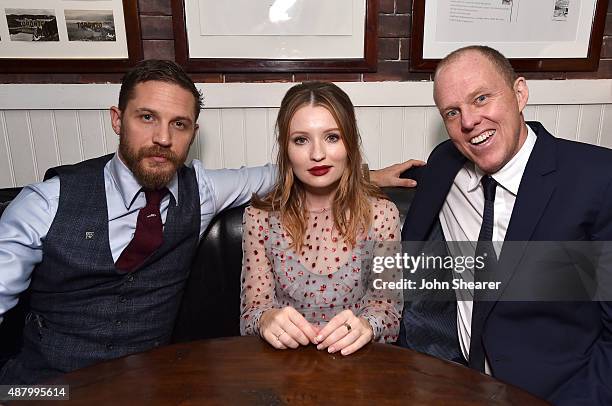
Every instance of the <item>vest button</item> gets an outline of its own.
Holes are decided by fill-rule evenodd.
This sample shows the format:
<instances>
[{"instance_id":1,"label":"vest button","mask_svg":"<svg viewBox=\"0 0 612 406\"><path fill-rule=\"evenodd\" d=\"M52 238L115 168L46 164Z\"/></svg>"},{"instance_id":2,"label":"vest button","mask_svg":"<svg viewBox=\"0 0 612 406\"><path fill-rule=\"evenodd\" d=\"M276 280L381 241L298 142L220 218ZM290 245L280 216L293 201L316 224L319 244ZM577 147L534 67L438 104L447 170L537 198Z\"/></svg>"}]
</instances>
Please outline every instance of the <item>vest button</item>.
<instances>
[{"instance_id":1,"label":"vest button","mask_svg":"<svg viewBox=\"0 0 612 406\"><path fill-rule=\"evenodd\" d=\"M121 303L125 303L127 302L127 298L122 296L121 298L120 296L120 301Z\"/></svg>"},{"instance_id":2,"label":"vest button","mask_svg":"<svg viewBox=\"0 0 612 406\"><path fill-rule=\"evenodd\" d=\"M116 323L117 326L121 326L122 322L119 320L117 320Z\"/></svg>"},{"instance_id":3,"label":"vest button","mask_svg":"<svg viewBox=\"0 0 612 406\"><path fill-rule=\"evenodd\" d=\"M113 349L113 345L109 343L109 344L106 345L107 350L111 350Z\"/></svg>"},{"instance_id":4,"label":"vest button","mask_svg":"<svg viewBox=\"0 0 612 406\"><path fill-rule=\"evenodd\" d=\"M133 275L129 275L127 279L128 279L129 282L133 282L134 281L134 277Z\"/></svg>"}]
</instances>

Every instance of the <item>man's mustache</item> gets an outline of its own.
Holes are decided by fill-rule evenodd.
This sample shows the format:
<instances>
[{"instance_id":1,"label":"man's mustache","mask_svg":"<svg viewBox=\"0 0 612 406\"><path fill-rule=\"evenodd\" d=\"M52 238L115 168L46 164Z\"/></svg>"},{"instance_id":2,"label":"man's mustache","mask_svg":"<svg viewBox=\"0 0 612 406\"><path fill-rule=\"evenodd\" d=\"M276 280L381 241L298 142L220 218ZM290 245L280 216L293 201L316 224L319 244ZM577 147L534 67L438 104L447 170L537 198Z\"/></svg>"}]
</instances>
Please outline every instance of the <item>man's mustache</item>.
<instances>
[{"instance_id":1,"label":"man's mustache","mask_svg":"<svg viewBox=\"0 0 612 406\"><path fill-rule=\"evenodd\" d=\"M152 146L150 147L146 147L141 149L138 153L138 160L149 157L153 157L155 156L162 157L174 163L178 163L178 158L176 154L172 151L168 149L162 147L156 146Z\"/></svg>"}]
</instances>

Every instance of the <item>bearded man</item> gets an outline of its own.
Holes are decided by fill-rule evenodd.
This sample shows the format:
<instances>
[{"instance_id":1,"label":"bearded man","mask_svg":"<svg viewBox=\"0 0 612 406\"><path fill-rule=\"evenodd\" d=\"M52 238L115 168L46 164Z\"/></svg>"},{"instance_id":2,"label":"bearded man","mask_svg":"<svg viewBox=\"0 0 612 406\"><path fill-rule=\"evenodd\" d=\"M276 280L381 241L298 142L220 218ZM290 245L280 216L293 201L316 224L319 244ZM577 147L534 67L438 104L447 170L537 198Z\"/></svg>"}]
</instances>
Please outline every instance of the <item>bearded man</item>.
<instances>
[{"instance_id":1,"label":"bearded man","mask_svg":"<svg viewBox=\"0 0 612 406\"><path fill-rule=\"evenodd\" d=\"M113 130L119 135L120 145L117 153L49 170L44 182L26 186L6 210L0 223L0 317L17 303L20 293L29 287L30 307L23 333L23 346L17 355L7 361L0 373L0 383L36 383L62 373L102 361L149 349L168 343L192 258L199 240L213 216L225 208L247 202L253 192L269 188L276 172L272 166L234 170L206 170L198 160L188 167L184 163L198 127L197 120L201 106L201 95L189 77L173 62L150 60L142 63L124 76L119 98L119 106L110 109Z\"/></svg>"}]
</instances>

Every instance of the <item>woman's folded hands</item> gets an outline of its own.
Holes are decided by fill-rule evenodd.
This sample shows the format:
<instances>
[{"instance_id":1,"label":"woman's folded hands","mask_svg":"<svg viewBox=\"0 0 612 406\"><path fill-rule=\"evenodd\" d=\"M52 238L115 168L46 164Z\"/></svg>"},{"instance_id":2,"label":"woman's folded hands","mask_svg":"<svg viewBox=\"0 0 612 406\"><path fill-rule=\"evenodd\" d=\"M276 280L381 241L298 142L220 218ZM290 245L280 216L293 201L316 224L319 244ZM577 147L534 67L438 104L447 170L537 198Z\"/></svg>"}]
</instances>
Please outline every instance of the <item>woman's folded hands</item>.
<instances>
[{"instance_id":1,"label":"woman's folded hands","mask_svg":"<svg viewBox=\"0 0 612 406\"><path fill-rule=\"evenodd\" d=\"M326 349L330 353L339 352L343 355L350 355L368 343L373 340L373 329L365 318L356 316L351 310L345 310L337 314L323 328L309 323L295 308L287 306L281 309L271 309L264 312L260 319L260 334L269 344L278 349L297 348L302 345L316 344L318 350Z\"/></svg>"}]
</instances>

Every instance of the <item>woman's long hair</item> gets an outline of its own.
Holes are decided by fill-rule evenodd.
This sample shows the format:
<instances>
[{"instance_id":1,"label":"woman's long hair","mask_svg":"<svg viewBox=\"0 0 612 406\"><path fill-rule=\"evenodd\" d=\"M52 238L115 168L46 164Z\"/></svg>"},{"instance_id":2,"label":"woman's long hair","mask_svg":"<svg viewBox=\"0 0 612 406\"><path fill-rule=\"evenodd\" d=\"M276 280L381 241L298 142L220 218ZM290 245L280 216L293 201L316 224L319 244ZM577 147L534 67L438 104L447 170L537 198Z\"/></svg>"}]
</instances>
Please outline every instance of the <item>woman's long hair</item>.
<instances>
[{"instance_id":1,"label":"woman's long hair","mask_svg":"<svg viewBox=\"0 0 612 406\"><path fill-rule=\"evenodd\" d=\"M252 205L256 208L268 211L279 211L282 225L292 241L292 247L299 251L302 247L307 225L307 213L304 184L294 175L288 154L290 122L297 111L304 106L322 106L331 113L341 132L341 138L347 152L347 167L342 175L333 200L332 211L334 225L344 239L350 246L354 246L359 234L368 230L372 221L371 197L385 198L380 189L367 181L361 172L362 158L360 147L361 141L357 126L353 105L347 94L334 84L326 82L312 81L299 84L291 88L283 98L276 121L278 178L274 189L262 198L253 194Z\"/></svg>"}]
</instances>

